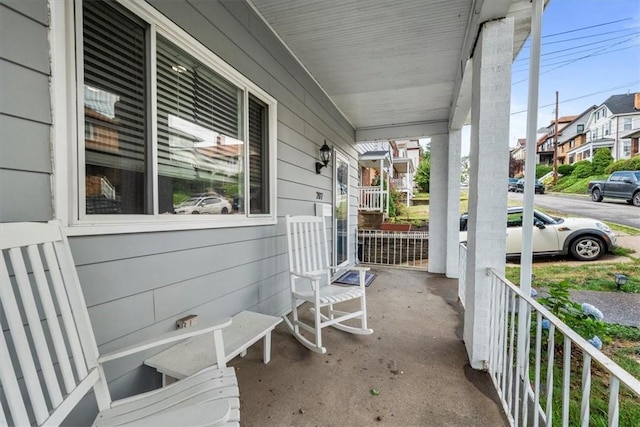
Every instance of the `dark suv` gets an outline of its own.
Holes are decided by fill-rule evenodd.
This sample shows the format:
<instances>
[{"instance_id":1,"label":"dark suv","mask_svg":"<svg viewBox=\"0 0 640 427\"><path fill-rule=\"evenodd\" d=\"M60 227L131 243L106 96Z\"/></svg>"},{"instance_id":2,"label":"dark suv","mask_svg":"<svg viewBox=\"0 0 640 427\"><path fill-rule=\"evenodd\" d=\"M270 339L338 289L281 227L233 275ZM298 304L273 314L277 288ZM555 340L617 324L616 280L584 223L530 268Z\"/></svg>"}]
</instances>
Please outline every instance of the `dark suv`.
<instances>
[{"instance_id":1,"label":"dark suv","mask_svg":"<svg viewBox=\"0 0 640 427\"><path fill-rule=\"evenodd\" d=\"M535 193L540 194L544 194L545 190L545 188L543 184L538 180L536 180L535 183ZM521 178L516 184L516 192L524 192L524 178Z\"/></svg>"}]
</instances>

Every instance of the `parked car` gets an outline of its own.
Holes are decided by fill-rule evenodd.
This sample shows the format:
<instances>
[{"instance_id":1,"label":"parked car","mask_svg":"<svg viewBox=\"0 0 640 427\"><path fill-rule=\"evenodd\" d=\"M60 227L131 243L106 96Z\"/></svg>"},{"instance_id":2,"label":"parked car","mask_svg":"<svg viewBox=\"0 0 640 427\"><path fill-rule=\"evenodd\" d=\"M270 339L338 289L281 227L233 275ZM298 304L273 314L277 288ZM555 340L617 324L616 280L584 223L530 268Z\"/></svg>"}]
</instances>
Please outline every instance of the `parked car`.
<instances>
[{"instance_id":1,"label":"parked car","mask_svg":"<svg viewBox=\"0 0 640 427\"><path fill-rule=\"evenodd\" d=\"M606 181L591 181L588 186L588 189L594 202L601 202L604 197L617 198L625 199L630 204L640 207L640 171L618 171L612 173Z\"/></svg>"},{"instance_id":2,"label":"parked car","mask_svg":"<svg viewBox=\"0 0 640 427\"><path fill-rule=\"evenodd\" d=\"M516 178L508 178L508 191L511 192L515 192L516 190L516 185L518 181L518 179Z\"/></svg>"},{"instance_id":3,"label":"parked car","mask_svg":"<svg viewBox=\"0 0 640 427\"><path fill-rule=\"evenodd\" d=\"M534 210L533 238L533 255L561 255L570 254L577 259L583 261L589 261L596 260L608 251L613 251L616 245L617 237L607 225L594 219L584 218L564 218L552 217L540 211ZM507 229L506 252L507 257L521 255L523 207L510 207L507 212ZM460 241L467 241L467 228L468 214L464 213L460 219Z\"/></svg>"},{"instance_id":4,"label":"parked car","mask_svg":"<svg viewBox=\"0 0 640 427\"><path fill-rule=\"evenodd\" d=\"M194 197L181 204L175 208L175 214L228 214L231 209L231 204L223 198L219 197Z\"/></svg>"},{"instance_id":5,"label":"parked car","mask_svg":"<svg viewBox=\"0 0 640 427\"><path fill-rule=\"evenodd\" d=\"M544 194L545 190L544 184L538 180L536 180L534 185L535 191L533 191L537 194ZM518 180L516 184L516 192L524 192L524 178Z\"/></svg>"}]
</instances>

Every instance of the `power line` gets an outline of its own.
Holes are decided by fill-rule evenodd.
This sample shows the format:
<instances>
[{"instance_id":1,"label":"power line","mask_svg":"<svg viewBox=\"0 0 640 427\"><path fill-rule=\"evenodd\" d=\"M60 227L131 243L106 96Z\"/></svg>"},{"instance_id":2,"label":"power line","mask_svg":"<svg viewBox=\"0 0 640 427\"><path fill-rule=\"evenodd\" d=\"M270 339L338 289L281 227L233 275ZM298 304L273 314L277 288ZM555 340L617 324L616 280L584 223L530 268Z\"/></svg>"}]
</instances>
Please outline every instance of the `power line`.
<instances>
[{"instance_id":1,"label":"power line","mask_svg":"<svg viewBox=\"0 0 640 427\"><path fill-rule=\"evenodd\" d=\"M625 18L619 20L611 21L580 28L569 30L562 32L546 35L542 36L541 38L553 37L556 36L569 33L575 32L598 27L604 26L629 20L633 19L631 18Z\"/></svg>"},{"instance_id":2,"label":"power line","mask_svg":"<svg viewBox=\"0 0 640 427\"><path fill-rule=\"evenodd\" d=\"M565 67L578 61L602 54L607 53L611 53L615 51L603 52L610 48L626 42L631 40L638 36L634 36L614 44L613 44L598 50L592 54L583 56L578 58L569 60L564 62L563 64L549 70L547 70L539 74L545 74L563 67ZM513 85L521 83L528 80L524 79L519 81L511 84ZM619 49L620 50L627 49L625 48Z\"/></svg>"},{"instance_id":3,"label":"power line","mask_svg":"<svg viewBox=\"0 0 640 427\"><path fill-rule=\"evenodd\" d=\"M640 46L640 45L636 44L634 45L620 48L603 52L595 53L588 56L589 57L594 57L603 55L607 55L613 53L625 50L636 48ZM555 65L559 65L563 66L565 65L569 65L569 63L575 62L574 59L566 59L566 60L549 63L545 63L544 65L541 65L541 68L547 68ZM522 68L511 71L514 73L520 73L528 71L528 67L524 67ZM545 73L553 70L548 70L543 72ZM512 84L520 83L522 81L519 81ZM578 58L577 60L582 59L586 59L584 58Z\"/></svg>"},{"instance_id":4,"label":"power line","mask_svg":"<svg viewBox=\"0 0 640 427\"><path fill-rule=\"evenodd\" d=\"M585 43L583 44L570 47L542 54L541 56L547 56L566 51L575 49L579 49L583 47L590 46L601 43L614 40L619 39L619 35L615 37L609 38L589 43ZM530 57L525 57L519 58L513 63L524 61L530 59ZM636 33L627 34L624 36L635 35L640 34L640 32L634 32ZM639 26L635 28L640 28ZM626 29L622 31L627 31ZM618 32L620 31L615 31Z\"/></svg>"},{"instance_id":5,"label":"power line","mask_svg":"<svg viewBox=\"0 0 640 427\"><path fill-rule=\"evenodd\" d=\"M577 97L565 100L560 102L561 103L569 102L585 98L602 93L607 92L614 90L626 88L640 83L640 80L631 82L599 91ZM555 105L555 103L551 103L553 104L549 104L541 106L540 105L538 109L546 108ZM513 115L524 113L529 110L521 110L521 111L510 113Z\"/></svg>"}]
</instances>

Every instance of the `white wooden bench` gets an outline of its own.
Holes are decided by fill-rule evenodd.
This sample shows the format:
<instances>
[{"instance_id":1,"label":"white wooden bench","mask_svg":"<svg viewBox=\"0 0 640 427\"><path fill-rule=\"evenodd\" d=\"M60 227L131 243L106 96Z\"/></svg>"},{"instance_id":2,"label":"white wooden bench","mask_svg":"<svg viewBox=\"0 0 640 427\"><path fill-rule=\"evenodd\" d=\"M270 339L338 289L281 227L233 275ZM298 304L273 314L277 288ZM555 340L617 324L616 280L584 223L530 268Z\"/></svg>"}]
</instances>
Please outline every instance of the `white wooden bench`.
<instances>
[{"instance_id":1,"label":"white wooden bench","mask_svg":"<svg viewBox=\"0 0 640 427\"><path fill-rule=\"evenodd\" d=\"M176 380L181 380L207 367L218 365L218 359L213 349L213 334L205 334L184 341L146 360L144 364L154 368L163 375L163 385L170 384ZM248 311L243 311L232 317L231 325L222 330L224 347L225 363L239 355L244 356L248 348L262 338L264 342L263 347L263 361L266 365L270 361L271 347L271 332L283 320L281 318Z\"/></svg>"}]
</instances>

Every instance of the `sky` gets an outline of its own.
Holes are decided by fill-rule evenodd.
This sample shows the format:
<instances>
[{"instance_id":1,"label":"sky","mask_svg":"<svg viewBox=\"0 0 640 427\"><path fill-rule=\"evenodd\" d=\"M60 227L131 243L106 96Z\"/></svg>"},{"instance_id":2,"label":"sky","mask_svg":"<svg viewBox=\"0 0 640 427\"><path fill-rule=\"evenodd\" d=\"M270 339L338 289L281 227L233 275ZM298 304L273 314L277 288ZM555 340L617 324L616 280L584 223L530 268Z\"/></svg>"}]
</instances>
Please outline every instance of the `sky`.
<instances>
[{"instance_id":1,"label":"sky","mask_svg":"<svg viewBox=\"0 0 640 427\"><path fill-rule=\"evenodd\" d=\"M558 116L579 115L592 105L601 105L610 95L640 92L640 0L550 0L543 14L539 93L538 128L549 125L555 114L555 91L559 92ZM518 138L525 138L526 134L530 40L527 41L514 61L512 68L512 89L509 146L514 147ZM464 127L462 137L462 156L469 155L469 127Z\"/></svg>"}]
</instances>

